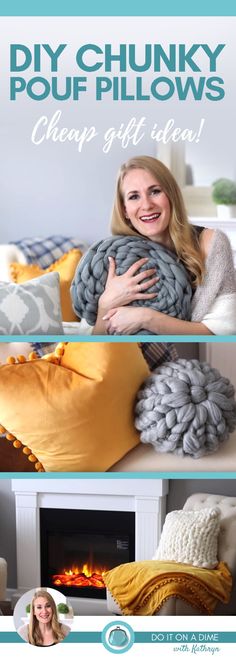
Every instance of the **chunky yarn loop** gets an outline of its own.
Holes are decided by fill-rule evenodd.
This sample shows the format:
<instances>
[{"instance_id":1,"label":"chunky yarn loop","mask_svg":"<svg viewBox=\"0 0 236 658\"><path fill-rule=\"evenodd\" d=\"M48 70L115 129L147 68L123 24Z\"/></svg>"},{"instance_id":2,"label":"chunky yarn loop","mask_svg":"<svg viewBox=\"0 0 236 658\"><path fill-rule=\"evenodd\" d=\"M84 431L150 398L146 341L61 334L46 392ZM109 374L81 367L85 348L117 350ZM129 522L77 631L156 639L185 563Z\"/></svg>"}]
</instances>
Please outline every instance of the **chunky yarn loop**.
<instances>
[{"instance_id":1,"label":"chunky yarn loop","mask_svg":"<svg viewBox=\"0 0 236 658\"><path fill-rule=\"evenodd\" d=\"M108 256L112 256L116 263L116 273L120 275L126 272L131 265L141 258L147 257L149 261L140 269L145 270L155 267L159 280L156 284L149 288L147 292L157 292L157 297L151 300L135 300L131 305L138 306L147 306L172 316L182 319L190 319L190 306L192 291L187 273L182 263L178 262L177 257L161 245L140 237L117 236L105 239L94 244L82 258L77 268L71 288L72 299L75 312L79 317L85 319L90 325L94 325L97 317L98 301L105 288L109 265Z\"/></svg>"},{"instance_id":2,"label":"chunky yarn loop","mask_svg":"<svg viewBox=\"0 0 236 658\"><path fill-rule=\"evenodd\" d=\"M135 410L135 426L141 433L141 442L152 444L156 452L171 452L181 455L188 455L197 458L216 451L221 443L227 440L230 434L236 427L236 404L234 396L235 390L229 380L221 375L218 370L205 363L201 363L197 360L178 359L177 361L166 364L156 369L152 375L148 377L138 394Z\"/></svg>"}]
</instances>

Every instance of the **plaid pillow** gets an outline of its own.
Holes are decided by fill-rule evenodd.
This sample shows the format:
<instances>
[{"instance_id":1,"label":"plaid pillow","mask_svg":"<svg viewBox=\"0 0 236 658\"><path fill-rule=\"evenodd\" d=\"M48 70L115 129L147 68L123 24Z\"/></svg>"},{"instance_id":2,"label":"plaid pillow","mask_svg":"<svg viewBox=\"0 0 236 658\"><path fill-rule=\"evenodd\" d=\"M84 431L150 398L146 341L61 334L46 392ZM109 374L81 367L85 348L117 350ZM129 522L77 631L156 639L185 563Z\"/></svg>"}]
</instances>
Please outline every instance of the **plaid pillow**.
<instances>
[{"instance_id":1,"label":"plaid pillow","mask_svg":"<svg viewBox=\"0 0 236 658\"><path fill-rule=\"evenodd\" d=\"M146 342L144 343L140 343L139 345L151 371L158 367L166 362L174 361L178 358L178 354L176 349L173 343L150 343Z\"/></svg>"},{"instance_id":2,"label":"plaid pillow","mask_svg":"<svg viewBox=\"0 0 236 658\"><path fill-rule=\"evenodd\" d=\"M37 354L38 358L40 358L45 355L54 352L57 343L51 342L32 342L31 345L32 351L33 351Z\"/></svg>"},{"instance_id":3,"label":"plaid pillow","mask_svg":"<svg viewBox=\"0 0 236 658\"><path fill-rule=\"evenodd\" d=\"M178 358L178 354L175 346L171 343L140 343L139 346L141 349L144 357L151 371L158 367L166 362L174 361ZM35 343L31 343L32 349L36 353L39 358L54 351L55 349L56 343L48 342L39 342Z\"/></svg>"},{"instance_id":4,"label":"plaid pillow","mask_svg":"<svg viewBox=\"0 0 236 658\"><path fill-rule=\"evenodd\" d=\"M83 252L86 250L87 246L78 239L58 235L60 236L51 236L47 238L27 238L9 243L14 244L18 246L21 251L23 252L27 262L31 264L36 263L43 269L48 267L57 260L64 254L74 248L78 248Z\"/></svg>"}]
</instances>

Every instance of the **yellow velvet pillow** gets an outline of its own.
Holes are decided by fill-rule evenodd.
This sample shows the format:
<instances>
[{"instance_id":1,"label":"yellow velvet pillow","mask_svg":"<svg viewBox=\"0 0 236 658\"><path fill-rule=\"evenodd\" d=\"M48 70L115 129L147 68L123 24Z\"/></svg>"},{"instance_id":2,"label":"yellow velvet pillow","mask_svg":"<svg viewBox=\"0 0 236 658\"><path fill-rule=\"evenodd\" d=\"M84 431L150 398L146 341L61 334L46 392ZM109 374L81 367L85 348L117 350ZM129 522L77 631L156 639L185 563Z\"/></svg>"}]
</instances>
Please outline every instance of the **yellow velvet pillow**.
<instances>
[{"instance_id":1,"label":"yellow velvet pillow","mask_svg":"<svg viewBox=\"0 0 236 658\"><path fill-rule=\"evenodd\" d=\"M54 262L51 266L46 269L42 269L38 264L28 264L12 263L10 266L10 275L13 282L18 283L22 283L42 275L49 272L55 271L59 273L60 279L61 306L62 310L62 317L64 321L72 322L73 321L78 321L78 318L73 310L71 297L70 294L70 286L80 259L81 259L82 253L79 249L75 248L63 255L59 260Z\"/></svg>"},{"instance_id":2,"label":"yellow velvet pillow","mask_svg":"<svg viewBox=\"0 0 236 658\"><path fill-rule=\"evenodd\" d=\"M123 343L73 343L58 344L55 353L41 359L24 362L24 357L19 357L20 362L14 364L14 359L9 363L0 367L0 434L8 433L6 437L15 448L21 449L35 465L37 471L106 471L129 451L139 443L139 433L134 429L133 414L134 402L138 389L150 373L147 365L137 344Z\"/></svg>"}]
</instances>

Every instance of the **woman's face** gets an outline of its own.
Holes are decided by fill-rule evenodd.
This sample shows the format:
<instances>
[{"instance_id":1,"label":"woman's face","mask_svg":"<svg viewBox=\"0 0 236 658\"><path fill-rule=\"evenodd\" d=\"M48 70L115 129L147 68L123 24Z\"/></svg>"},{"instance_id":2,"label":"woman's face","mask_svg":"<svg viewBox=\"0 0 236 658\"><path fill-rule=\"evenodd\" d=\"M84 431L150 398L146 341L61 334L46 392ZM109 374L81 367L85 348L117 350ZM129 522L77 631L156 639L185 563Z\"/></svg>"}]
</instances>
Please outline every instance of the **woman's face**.
<instances>
[{"instance_id":1,"label":"woman's face","mask_svg":"<svg viewBox=\"0 0 236 658\"><path fill-rule=\"evenodd\" d=\"M49 601L45 598L40 596L35 599L34 606L34 614L37 620L42 623L47 624L45 623L50 623L52 619L52 608Z\"/></svg>"},{"instance_id":2,"label":"woman's face","mask_svg":"<svg viewBox=\"0 0 236 658\"><path fill-rule=\"evenodd\" d=\"M170 241L169 232L169 225L171 209L168 197L162 189L156 178L149 171L142 169L132 169L125 175L122 186L123 199L125 214L130 221L133 227L142 235L152 240L168 246Z\"/></svg>"}]
</instances>

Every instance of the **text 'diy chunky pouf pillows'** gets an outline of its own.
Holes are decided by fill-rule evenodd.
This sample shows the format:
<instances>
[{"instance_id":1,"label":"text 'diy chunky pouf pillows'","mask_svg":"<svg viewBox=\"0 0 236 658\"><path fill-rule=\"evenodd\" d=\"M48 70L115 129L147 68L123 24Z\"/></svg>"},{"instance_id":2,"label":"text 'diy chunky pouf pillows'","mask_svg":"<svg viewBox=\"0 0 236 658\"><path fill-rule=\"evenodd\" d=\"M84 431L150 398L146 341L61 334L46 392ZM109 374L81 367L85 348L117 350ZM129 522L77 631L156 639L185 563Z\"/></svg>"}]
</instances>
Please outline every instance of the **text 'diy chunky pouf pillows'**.
<instances>
[{"instance_id":1,"label":"text 'diy chunky pouf pillows'","mask_svg":"<svg viewBox=\"0 0 236 658\"><path fill-rule=\"evenodd\" d=\"M94 325L97 317L98 301L105 288L109 265L108 257L111 256L115 259L117 276L125 273L129 267L140 259L145 257L149 260L141 269L156 268L159 279L157 283L148 289L148 292L157 292L157 297L151 300L135 300L132 305L139 306L150 306L154 309L182 319L190 319L190 303L192 295L192 291L186 270L182 264L178 262L177 257L161 245L140 237L119 236L106 239L93 245L80 261L71 288L72 298L74 309L78 316L86 320L90 325Z\"/></svg>"},{"instance_id":2,"label":"text 'diy chunky pouf pillows'","mask_svg":"<svg viewBox=\"0 0 236 658\"><path fill-rule=\"evenodd\" d=\"M145 382L138 394L135 412L135 426L141 433L140 437L142 442L152 444L156 452L171 452L182 455L188 455L197 458L217 450L221 442L228 440L229 434L236 428L236 405L234 395L234 388L228 379L222 376L217 369L213 368L208 363L201 363L197 360L178 359L157 369Z\"/></svg>"}]
</instances>

